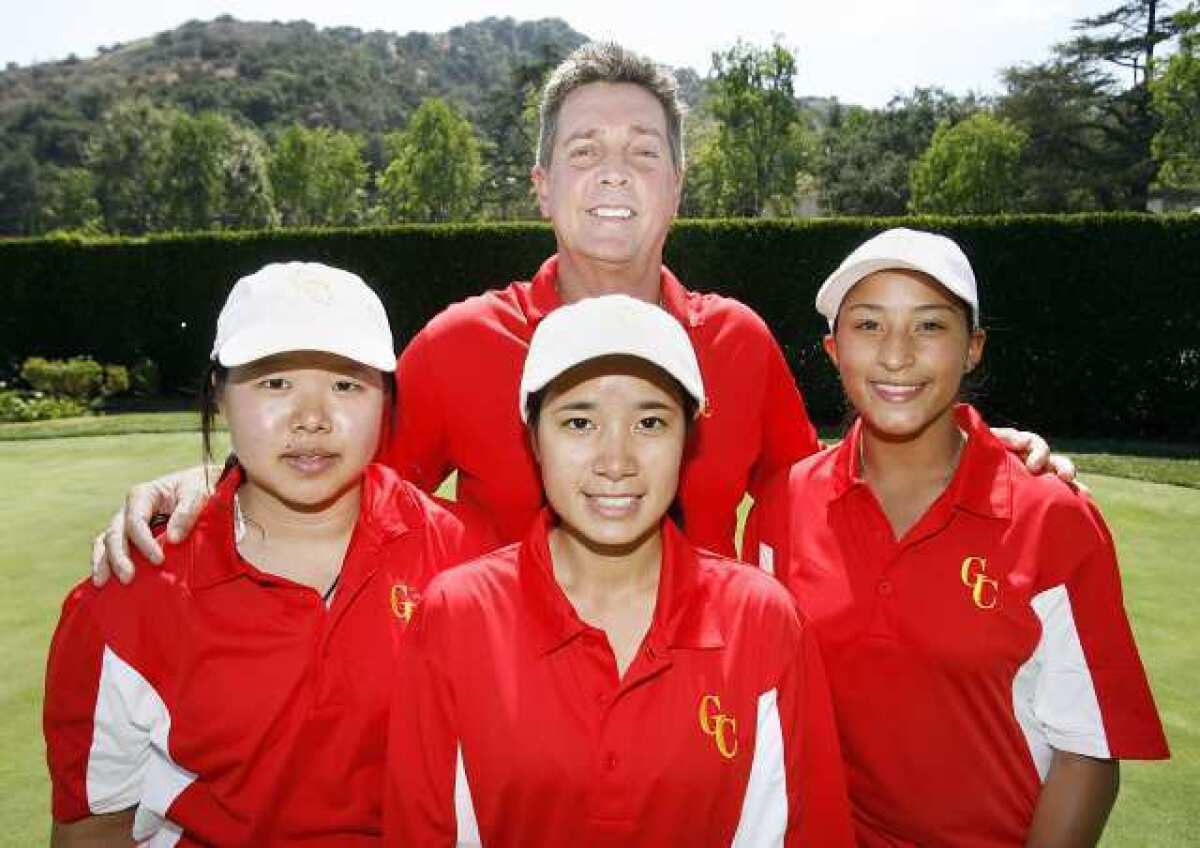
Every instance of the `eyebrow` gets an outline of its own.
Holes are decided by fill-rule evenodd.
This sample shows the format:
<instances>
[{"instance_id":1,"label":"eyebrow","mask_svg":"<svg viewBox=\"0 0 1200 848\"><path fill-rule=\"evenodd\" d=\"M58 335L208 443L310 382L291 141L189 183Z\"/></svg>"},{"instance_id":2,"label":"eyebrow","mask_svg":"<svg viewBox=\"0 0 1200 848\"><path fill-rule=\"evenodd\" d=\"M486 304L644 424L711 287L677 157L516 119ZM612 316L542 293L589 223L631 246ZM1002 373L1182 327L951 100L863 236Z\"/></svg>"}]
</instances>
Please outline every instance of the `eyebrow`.
<instances>
[{"instance_id":1,"label":"eyebrow","mask_svg":"<svg viewBox=\"0 0 1200 848\"><path fill-rule=\"evenodd\" d=\"M563 138L562 144L565 145L575 140L591 140L601 135L601 129L593 127L574 131ZM635 123L630 128L635 135L645 135L652 136L660 140L665 139L663 134L657 127Z\"/></svg>"},{"instance_id":2,"label":"eyebrow","mask_svg":"<svg viewBox=\"0 0 1200 848\"><path fill-rule=\"evenodd\" d=\"M914 311L947 311L956 312L960 310L955 305L949 304L924 304L913 307ZM879 311L885 311L886 307L882 305L870 303L857 303L846 306L847 310L863 309Z\"/></svg>"},{"instance_id":3,"label":"eyebrow","mask_svg":"<svg viewBox=\"0 0 1200 848\"><path fill-rule=\"evenodd\" d=\"M593 411L599 408L599 404L593 401L581 400L567 403L553 408L555 412L578 411ZM657 400L646 400L636 403L635 408L639 411L656 411L661 410L670 411L673 407L670 403Z\"/></svg>"}]
</instances>

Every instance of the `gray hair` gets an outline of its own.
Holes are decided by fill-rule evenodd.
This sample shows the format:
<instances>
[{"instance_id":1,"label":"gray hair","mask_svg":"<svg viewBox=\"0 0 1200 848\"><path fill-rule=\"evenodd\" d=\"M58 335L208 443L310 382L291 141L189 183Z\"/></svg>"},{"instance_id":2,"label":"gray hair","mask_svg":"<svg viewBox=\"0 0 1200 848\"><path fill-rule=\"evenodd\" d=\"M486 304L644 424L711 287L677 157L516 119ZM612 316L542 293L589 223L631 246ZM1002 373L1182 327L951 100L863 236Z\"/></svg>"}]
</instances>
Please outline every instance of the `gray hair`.
<instances>
[{"instance_id":1,"label":"gray hair","mask_svg":"<svg viewBox=\"0 0 1200 848\"><path fill-rule=\"evenodd\" d=\"M668 133L668 141L673 163L677 172L683 171L684 163L682 132L684 107L678 98L678 83L670 70L613 42L596 42L583 45L572 52L551 74L543 90L539 113L540 125L536 163L543 168L549 168L558 127L558 119L563 104L570 93L583 86L596 82L629 83L640 86L656 98L663 107Z\"/></svg>"}]
</instances>

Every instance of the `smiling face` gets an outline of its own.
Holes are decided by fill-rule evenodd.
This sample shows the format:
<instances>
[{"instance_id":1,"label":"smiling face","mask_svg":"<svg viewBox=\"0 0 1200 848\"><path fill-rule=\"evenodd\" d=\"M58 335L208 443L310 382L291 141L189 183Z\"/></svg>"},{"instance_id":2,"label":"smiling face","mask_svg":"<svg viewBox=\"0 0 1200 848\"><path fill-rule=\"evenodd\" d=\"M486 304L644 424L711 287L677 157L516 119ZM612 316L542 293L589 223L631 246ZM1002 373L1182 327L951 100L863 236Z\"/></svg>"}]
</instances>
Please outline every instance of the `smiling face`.
<instances>
[{"instance_id":1,"label":"smiling face","mask_svg":"<svg viewBox=\"0 0 1200 848\"><path fill-rule=\"evenodd\" d=\"M246 472L246 486L251 486L292 509L311 512L326 507L358 484L363 470L374 455L379 438L386 394L382 372L336 355L301 350L277 355L230 369L220 396L221 412L228 425L233 448Z\"/></svg>"},{"instance_id":2,"label":"smiling face","mask_svg":"<svg viewBox=\"0 0 1200 848\"><path fill-rule=\"evenodd\" d=\"M682 181L671 156L665 112L655 96L636 84L598 82L584 85L573 91L562 104L549 167L534 167L532 174L543 216L551 218L560 251L577 264L632 265L661 262L663 244L679 203Z\"/></svg>"},{"instance_id":3,"label":"smiling face","mask_svg":"<svg viewBox=\"0 0 1200 848\"><path fill-rule=\"evenodd\" d=\"M839 370L846 395L876 436L896 441L916 438L938 425L952 424L951 411L964 375L979 363L984 345L983 330L968 330L969 320L961 303L937 282L923 274L905 270L883 270L867 276L854 285L840 304L835 334L825 337L825 348Z\"/></svg>"},{"instance_id":4,"label":"smiling face","mask_svg":"<svg viewBox=\"0 0 1200 848\"><path fill-rule=\"evenodd\" d=\"M560 520L560 528L591 550L608 554L631 553L658 532L659 524L676 496L687 430L686 414L680 389L662 370L642 360L629 357L605 357L582 364L556 379L547 390L533 432L533 446L539 462L546 499Z\"/></svg>"}]
</instances>

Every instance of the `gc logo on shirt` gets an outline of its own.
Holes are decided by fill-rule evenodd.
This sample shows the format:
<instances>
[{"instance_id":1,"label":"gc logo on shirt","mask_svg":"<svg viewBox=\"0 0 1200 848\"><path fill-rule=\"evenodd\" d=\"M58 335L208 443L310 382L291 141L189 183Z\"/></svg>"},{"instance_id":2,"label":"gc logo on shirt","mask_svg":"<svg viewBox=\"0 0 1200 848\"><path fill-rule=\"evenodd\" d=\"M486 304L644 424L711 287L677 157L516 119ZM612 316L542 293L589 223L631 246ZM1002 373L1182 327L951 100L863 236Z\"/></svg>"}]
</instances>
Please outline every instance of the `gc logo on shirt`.
<instances>
[{"instance_id":1,"label":"gc logo on shirt","mask_svg":"<svg viewBox=\"0 0 1200 848\"><path fill-rule=\"evenodd\" d=\"M719 697L711 694L701 697L699 709L699 720L702 731L713 738L718 752L726 759L734 759L738 750L738 742L736 734L737 726L736 719L722 712Z\"/></svg>"},{"instance_id":2,"label":"gc logo on shirt","mask_svg":"<svg viewBox=\"0 0 1200 848\"><path fill-rule=\"evenodd\" d=\"M985 557L969 556L963 560L961 568L961 577L963 584L971 590L970 594L973 602L979 609L988 610L992 609L997 605L999 582L986 574L987 561Z\"/></svg>"},{"instance_id":3,"label":"gc logo on shirt","mask_svg":"<svg viewBox=\"0 0 1200 848\"><path fill-rule=\"evenodd\" d=\"M390 599L390 606L394 615L408 624L411 620L421 596L404 583L398 583L391 586Z\"/></svg>"}]
</instances>

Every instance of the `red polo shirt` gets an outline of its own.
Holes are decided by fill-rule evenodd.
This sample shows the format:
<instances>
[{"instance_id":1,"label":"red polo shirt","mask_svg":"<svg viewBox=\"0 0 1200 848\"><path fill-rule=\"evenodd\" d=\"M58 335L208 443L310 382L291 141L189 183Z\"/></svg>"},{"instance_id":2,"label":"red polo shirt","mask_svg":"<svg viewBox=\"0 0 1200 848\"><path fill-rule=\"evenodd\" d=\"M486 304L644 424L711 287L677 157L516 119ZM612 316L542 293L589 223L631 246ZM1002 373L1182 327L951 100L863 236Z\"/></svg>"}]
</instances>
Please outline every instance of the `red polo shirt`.
<instances>
[{"instance_id":1,"label":"red polo shirt","mask_svg":"<svg viewBox=\"0 0 1200 848\"><path fill-rule=\"evenodd\" d=\"M404 647L393 706L385 810L387 840L397 845L586 846L850 845L852 840L841 765L820 656L785 591L759 572L697 549L668 521L663 524L663 558L657 603L650 630L622 679L604 633L582 622L554 578L546 536L552 520L547 512L535 522L525 541L439 576L430 586Z\"/></svg>"},{"instance_id":2,"label":"red polo shirt","mask_svg":"<svg viewBox=\"0 0 1200 848\"><path fill-rule=\"evenodd\" d=\"M136 807L134 837L156 845L190 844L253 845L291 843L349 845L378 840L389 700L396 645L428 580L441 569L489 548L490 533L468 524L384 466L369 466L365 472L360 514L330 606L313 589L255 569L238 555L234 542L233 499L242 474L228 475L184 543L165 546L166 561L160 569L139 562L131 586L99 591L85 580L68 595L49 656L44 719L56 819L63 821Z\"/></svg>"},{"instance_id":3,"label":"red polo shirt","mask_svg":"<svg viewBox=\"0 0 1200 848\"><path fill-rule=\"evenodd\" d=\"M994 438L972 407L960 407L955 414L968 439L959 467L947 489L902 539L896 540L880 505L856 470L861 421L836 450L805 460L765 488L747 527L745 554L787 584L816 629L826 662L861 845L1023 845L1054 748L1100 758L1164 759L1168 749L1123 607L1121 587L1112 539L1092 501L1051 476L1034 477Z\"/></svg>"},{"instance_id":4,"label":"red polo shirt","mask_svg":"<svg viewBox=\"0 0 1200 848\"><path fill-rule=\"evenodd\" d=\"M505 541L520 540L542 504L542 486L518 410L518 386L530 339L540 319L562 304L557 291L557 257L548 259L531 282L519 282L448 307L412 339L398 363L397 422L383 459L424 489L432 492L453 469L458 471L457 498L488 513ZM735 511L747 489L754 494L761 480L818 449L816 436L784 357L764 322L745 305L723 296L690 292L664 266L661 278L662 304L686 329L698 356L709 402L683 466L679 496L685 532L697 545L734 556Z\"/></svg>"}]
</instances>

